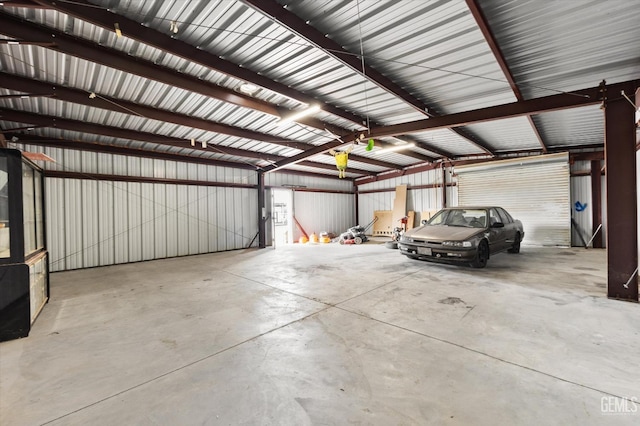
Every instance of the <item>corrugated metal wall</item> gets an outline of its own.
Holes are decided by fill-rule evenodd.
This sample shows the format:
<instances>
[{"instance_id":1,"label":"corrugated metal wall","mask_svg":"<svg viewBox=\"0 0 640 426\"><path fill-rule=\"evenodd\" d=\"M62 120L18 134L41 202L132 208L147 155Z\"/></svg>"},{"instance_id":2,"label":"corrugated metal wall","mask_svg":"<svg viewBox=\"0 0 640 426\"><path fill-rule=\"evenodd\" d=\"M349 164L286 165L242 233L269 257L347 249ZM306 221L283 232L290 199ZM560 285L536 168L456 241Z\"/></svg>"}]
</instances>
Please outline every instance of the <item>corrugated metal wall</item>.
<instances>
[{"instance_id":1,"label":"corrugated metal wall","mask_svg":"<svg viewBox=\"0 0 640 426\"><path fill-rule=\"evenodd\" d=\"M513 217L522 221L526 233L522 244L548 246L569 246L571 242L570 173L567 153L499 161L485 164L457 167L456 172L458 176L459 198L460 205L498 205L505 208Z\"/></svg>"},{"instance_id":2,"label":"corrugated metal wall","mask_svg":"<svg viewBox=\"0 0 640 426\"><path fill-rule=\"evenodd\" d=\"M69 179L46 178L48 241L51 258L51 271L57 271L213 252L246 248L257 231L257 189L100 181Z\"/></svg>"},{"instance_id":3,"label":"corrugated metal wall","mask_svg":"<svg viewBox=\"0 0 640 426\"><path fill-rule=\"evenodd\" d=\"M248 246L258 230L257 188L248 188L112 181L47 177L45 181L47 232L51 271L58 271L244 248ZM223 183L258 184L255 171L106 154L29 146L24 146L24 150L44 153L55 159L55 163L41 163L45 169L75 172L192 180Z\"/></svg>"},{"instance_id":4,"label":"corrugated metal wall","mask_svg":"<svg viewBox=\"0 0 640 426\"><path fill-rule=\"evenodd\" d=\"M416 211L414 226L418 226L420 219L419 212L429 210L437 210L442 208L442 193L443 173L442 168L423 172L361 185L358 187L358 191L387 190L382 192L364 193L358 193L359 223L365 225L372 221L376 210L393 210L396 186L404 184L408 185L407 198L407 211ZM446 201L448 206L457 205L457 187L447 187ZM446 167L447 183L451 183L451 169ZM416 189L411 187L417 187L426 185L437 185L437 187ZM371 229L367 232L371 234Z\"/></svg>"},{"instance_id":5,"label":"corrugated metal wall","mask_svg":"<svg viewBox=\"0 0 640 426\"><path fill-rule=\"evenodd\" d=\"M572 217L577 225L572 226L571 242L572 246L582 247L584 244L578 233L581 233L583 239L587 242L592 238L594 232L597 228L593 228L592 219L592 212L591 208L593 200L591 190L591 176L571 176L571 211ZM602 232L604 246L606 246L606 179L603 175L601 178L601 205L603 222L603 226L599 232ZM571 166L571 172L590 172L591 166L591 161L576 161Z\"/></svg>"},{"instance_id":6,"label":"corrugated metal wall","mask_svg":"<svg viewBox=\"0 0 640 426\"><path fill-rule=\"evenodd\" d=\"M284 172L280 173L276 172L265 174L265 185L269 187L282 188L290 188L293 192L293 204L292 209L295 217L308 234L324 232L330 232L338 235L350 227L355 225L355 196L352 192L354 189L352 181L292 174ZM267 244L271 244L272 217L267 224ZM293 241L297 241L303 233L294 225L293 232ZM267 191L267 204L271 201L270 191ZM321 190L316 192L311 190Z\"/></svg>"},{"instance_id":7,"label":"corrugated metal wall","mask_svg":"<svg viewBox=\"0 0 640 426\"><path fill-rule=\"evenodd\" d=\"M315 192L293 191L293 201L294 205L293 209L295 217L308 234L315 233L318 235L322 232L329 232L338 235L350 227L356 225L355 220L355 194L327 193ZM294 226L294 241L298 240L302 233Z\"/></svg>"}]
</instances>

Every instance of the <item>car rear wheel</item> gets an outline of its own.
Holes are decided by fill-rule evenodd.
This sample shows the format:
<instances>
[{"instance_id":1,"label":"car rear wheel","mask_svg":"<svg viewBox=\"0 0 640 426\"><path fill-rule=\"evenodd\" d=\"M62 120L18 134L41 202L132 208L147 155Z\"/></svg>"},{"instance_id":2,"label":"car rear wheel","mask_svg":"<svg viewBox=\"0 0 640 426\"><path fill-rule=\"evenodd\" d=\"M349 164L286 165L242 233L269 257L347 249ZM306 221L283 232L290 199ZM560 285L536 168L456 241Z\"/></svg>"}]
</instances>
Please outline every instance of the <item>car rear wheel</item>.
<instances>
[{"instance_id":1,"label":"car rear wheel","mask_svg":"<svg viewBox=\"0 0 640 426\"><path fill-rule=\"evenodd\" d=\"M477 248L476 257L472 264L473 267L478 268L485 268L486 264L489 257L489 248L487 242L484 240L479 243Z\"/></svg>"},{"instance_id":2,"label":"car rear wheel","mask_svg":"<svg viewBox=\"0 0 640 426\"><path fill-rule=\"evenodd\" d=\"M508 250L509 253L519 253L520 251L521 238L519 233L516 233L512 247L509 249Z\"/></svg>"}]
</instances>

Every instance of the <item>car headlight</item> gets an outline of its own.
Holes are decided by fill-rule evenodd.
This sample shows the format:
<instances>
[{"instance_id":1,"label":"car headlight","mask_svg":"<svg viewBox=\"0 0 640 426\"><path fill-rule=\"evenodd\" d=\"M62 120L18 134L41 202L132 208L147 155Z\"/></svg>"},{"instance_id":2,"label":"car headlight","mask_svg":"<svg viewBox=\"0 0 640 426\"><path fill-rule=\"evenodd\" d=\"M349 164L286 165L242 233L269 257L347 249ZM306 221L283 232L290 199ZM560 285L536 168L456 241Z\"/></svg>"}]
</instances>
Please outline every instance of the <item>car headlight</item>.
<instances>
[{"instance_id":1,"label":"car headlight","mask_svg":"<svg viewBox=\"0 0 640 426\"><path fill-rule=\"evenodd\" d=\"M411 238L404 235L403 234L400 238L400 242L408 243L412 242L412 240Z\"/></svg>"},{"instance_id":2,"label":"car headlight","mask_svg":"<svg viewBox=\"0 0 640 426\"><path fill-rule=\"evenodd\" d=\"M466 247L464 248L472 247L472 243L469 241L445 241L441 244L444 246L453 247Z\"/></svg>"}]
</instances>

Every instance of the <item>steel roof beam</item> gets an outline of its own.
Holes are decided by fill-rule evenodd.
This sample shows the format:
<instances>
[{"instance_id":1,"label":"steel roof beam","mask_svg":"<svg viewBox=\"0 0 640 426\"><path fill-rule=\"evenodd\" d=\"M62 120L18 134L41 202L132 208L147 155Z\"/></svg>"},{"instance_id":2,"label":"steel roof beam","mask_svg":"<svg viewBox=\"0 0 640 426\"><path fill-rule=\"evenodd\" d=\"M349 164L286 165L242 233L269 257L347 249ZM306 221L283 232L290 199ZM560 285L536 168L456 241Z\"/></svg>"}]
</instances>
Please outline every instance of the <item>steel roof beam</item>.
<instances>
[{"instance_id":1,"label":"steel roof beam","mask_svg":"<svg viewBox=\"0 0 640 426\"><path fill-rule=\"evenodd\" d=\"M101 95L89 99L88 92L10 74L0 72L0 87L27 93L31 91L49 91L56 99L88 106L128 114L137 114L144 117L208 131L297 149L304 150L314 147L309 144L286 139L271 135L226 125L195 117L176 113L171 111L163 110L115 98L111 98ZM352 155L353 160L389 169L397 169L403 167L395 164L360 156Z\"/></svg>"},{"instance_id":2,"label":"steel roof beam","mask_svg":"<svg viewBox=\"0 0 640 426\"><path fill-rule=\"evenodd\" d=\"M181 73L156 65L151 62L133 58L125 53L70 36L62 32L13 17L0 12L0 32L19 39L35 38L45 40L50 39L56 42L51 49L133 74L175 86L237 105L256 110L278 117L280 116L278 109L269 103L238 94L232 91Z\"/></svg>"},{"instance_id":3,"label":"steel roof beam","mask_svg":"<svg viewBox=\"0 0 640 426\"><path fill-rule=\"evenodd\" d=\"M542 113L551 111L581 107L602 103L602 86L595 87L526 100L442 116L394 125L382 126L371 129L371 137L386 137L416 133L431 130L440 129L515 117ZM622 89L632 94L640 85L640 79L637 79L605 86L610 93L619 93ZM347 139L356 135L354 133L343 137Z\"/></svg>"},{"instance_id":4,"label":"steel roof beam","mask_svg":"<svg viewBox=\"0 0 640 426\"><path fill-rule=\"evenodd\" d=\"M176 161L194 164L202 164L243 169L256 170L255 166L249 164L218 160L210 158L197 157L176 153L170 153L162 151L146 150L92 142L54 138L48 138L41 136L16 133L10 135L17 137L19 144L45 146L59 148L112 154L135 157L165 160Z\"/></svg>"},{"instance_id":5,"label":"steel roof beam","mask_svg":"<svg viewBox=\"0 0 640 426\"><path fill-rule=\"evenodd\" d=\"M242 150L215 144L207 143L207 148L201 148L200 141L196 142L196 146L192 147L186 139L157 135L155 134L79 121L50 116L39 115L25 112L0 109L0 119L11 121L28 123L46 127L69 130L84 133L95 134L129 140L133 140L196 150L205 149L216 154L229 155L263 160L273 163L287 158L285 157L252 151ZM305 161L303 165L323 169L334 170L336 167L323 163ZM376 173L350 167L349 172L368 176ZM66 148L74 149L72 145Z\"/></svg>"},{"instance_id":6,"label":"steel roof beam","mask_svg":"<svg viewBox=\"0 0 640 426\"><path fill-rule=\"evenodd\" d=\"M137 22L104 9L98 8L81 0L73 2L57 2L53 0L33 0L37 3L57 10L106 29L113 30L114 23L118 22L120 28L125 36L209 68L239 79L250 82L300 102L308 104L321 104L322 110L351 122L362 128L365 118L348 112L331 105L322 103L318 100L283 84L274 81L258 73L242 67L196 47L155 30L144 26ZM343 133L344 130L320 121L308 118L298 122L320 129L327 128L335 133ZM424 161L424 157L415 156L414 158ZM238 96L237 92L230 91L231 95ZM279 110L280 115L287 111ZM423 144L425 148L431 150L427 145ZM156 79L148 75L147 78ZM469 137L461 133L464 138ZM486 150L484 146L477 145ZM86 4L92 7L82 5Z\"/></svg>"},{"instance_id":7,"label":"steel roof beam","mask_svg":"<svg viewBox=\"0 0 640 426\"><path fill-rule=\"evenodd\" d=\"M0 33L19 39L30 39L53 40L55 44L51 49L126 72L224 101L236 105L255 110L277 117L282 116L282 110L267 102L239 94L233 91L199 79L152 63L152 62L132 57L123 52L71 36L57 30L28 22L0 12ZM320 129L325 129L326 124L316 120L315 126Z\"/></svg>"},{"instance_id":8,"label":"steel roof beam","mask_svg":"<svg viewBox=\"0 0 640 426\"><path fill-rule=\"evenodd\" d=\"M328 55L336 59L354 71L360 73L371 82L407 103L417 111L429 117L437 116L437 114L427 112L433 109L401 87L396 83L373 68L365 64L364 69L359 53L355 55L345 49L339 44L332 40L278 3L272 0L240 0L275 20L288 29L321 49ZM489 154L493 154L493 150L484 143L479 142L465 130L452 128L451 130Z\"/></svg>"},{"instance_id":9,"label":"steel roof beam","mask_svg":"<svg viewBox=\"0 0 640 426\"><path fill-rule=\"evenodd\" d=\"M492 31L488 24L486 17L478 4L477 0L465 0L478 26L482 33L508 82L515 96L518 101L523 101L524 97L518 87L502 52L496 41ZM527 114L527 118L544 153L547 153L547 148L531 116Z\"/></svg>"},{"instance_id":10,"label":"steel roof beam","mask_svg":"<svg viewBox=\"0 0 640 426\"><path fill-rule=\"evenodd\" d=\"M45 9L50 7L45 6L35 3L37 2L26 0L4 0L0 3L2 3L2 7L11 7L22 8L41 9Z\"/></svg>"},{"instance_id":11,"label":"steel roof beam","mask_svg":"<svg viewBox=\"0 0 640 426\"><path fill-rule=\"evenodd\" d=\"M191 148L189 140L150 133L80 121L51 116L35 114L27 112L4 109L0 109L0 119L10 121L32 124L45 127L75 131L83 133L106 136L128 140L132 140L196 150L201 150L201 141L197 141L196 146ZM208 151L228 155L258 159L270 162L276 162L284 157L253 151L243 150L210 143L207 140Z\"/></svg>"},{"instance_id":12,"label":"steel roof beam","mask_svg":"<svg viewBox=\"0 0 640 426\"><path fill-rule=\"evenodd\" d=\"M18 137L26 136L29 139L20 139L18 143L33 145L46 146L67 149L105 153L154 159L159 159L173 161L179 161L189 163L228 167L251 170L257 169L250 164L231 162L199 157L194 157L186 155L155 151L135 149L116 146L71 140L48 138L31 135L13 134ZM293 171L285 170L284 173L333 179L334 176L321 173L317 173L301 171Z\"/></svg>"},{"instance_id":13,"label":"steel roof beam","mask_svg":"<svg viewBox=\"0 0 640 426\"><path fill-rule=\"evenodd\" d=\"M125 36L193 62L226 74L258 85L302 103L313 104L321 102L309 95L304 94L284 84L276 82L255 72L237 65L185 42L144 26L137 22L126 17L101 8L82 0L77 0L73 2L64 2L52 0L34 0L38 4L49 7L106 29L113 30L116 21ZM322 104L322 110L352 122L362 125L362 118L328 104Z\"/></svg>"},{"instance_id":14,"label":"steel roof beam","mask_svg":"<svg viewBox=\"0 0 640 426\"><path fill-rule=\"evenodd\" d=\"M62 86L14 75L0 72L0 87L27 93L32 92L45 92L52 93L57 99L96 108L108 110L131 115L138 115L143 117L232 136L252 140L260 141L303 150L313 146L305 143L289 140L275 136L218 123L195 117L155 108L121 99L100 95L93 98L89 98L89 92Z\"/></svg>"},{"instance_id":15,"label":"steel roof beam","mask_svg":"<svg viewBox=\"0 0 640 426\"><path fill-rule=\"evenodd\" d=\"M331 141L331 142L318 146L288 158L276 162L263 168L267 172L274 171L285 166L299 163L309 157L312 156L324 153L332 149L344 145L346 145L339 141ZM416 155L424 157L424 161L430 163L436 161L436 159L409 151L397 153L400 154L415 157ZM391 144L386 146L392 146Z\"/></svg>"}]
</instances>

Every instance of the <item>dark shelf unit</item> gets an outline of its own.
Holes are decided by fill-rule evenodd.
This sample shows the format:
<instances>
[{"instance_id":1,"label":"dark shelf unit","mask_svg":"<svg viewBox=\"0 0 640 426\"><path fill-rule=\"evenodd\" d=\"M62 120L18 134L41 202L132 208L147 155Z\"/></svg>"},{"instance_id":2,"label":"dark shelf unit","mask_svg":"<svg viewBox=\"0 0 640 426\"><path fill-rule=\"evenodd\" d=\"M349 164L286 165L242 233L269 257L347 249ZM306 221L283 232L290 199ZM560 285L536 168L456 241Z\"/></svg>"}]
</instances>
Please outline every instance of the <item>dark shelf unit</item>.
<instances>
[{"instance_id":1,"label":"dark shelf unit","mask_svg":"<svg viewBox=\"0 0 640 426\"><path fill-rule=\"evenodd\" d=\"M46 246L46 236L44 206L44 178L42 169L24 157L20 151L12 149L0 149L0 342L28 336L32 325L49 299L49 258Z\"/></svg>"}]
</instances>

